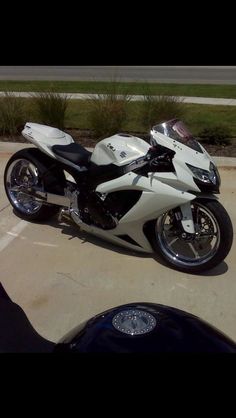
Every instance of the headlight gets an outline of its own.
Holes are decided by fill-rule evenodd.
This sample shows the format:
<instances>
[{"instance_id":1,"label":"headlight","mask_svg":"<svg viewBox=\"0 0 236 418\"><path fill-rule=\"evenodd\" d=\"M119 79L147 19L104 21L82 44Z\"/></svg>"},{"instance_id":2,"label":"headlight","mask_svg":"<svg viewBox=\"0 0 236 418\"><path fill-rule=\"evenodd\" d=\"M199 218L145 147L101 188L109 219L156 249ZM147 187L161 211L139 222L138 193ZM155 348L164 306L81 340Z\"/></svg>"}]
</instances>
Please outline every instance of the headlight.
<instances>
[{"instance_id":1,"label":"headlight","mask_svg":"<svg viewBox=\"0 0 236 418\"><path fill-rule=\"evenodd\" d=\"M215 165L211 162L209 171L195 167L191 165L186 163L187 167L190 169L194 176L196 178L202 182L208 184L212 184L216 185L217 183L219 186L220 182L220 178L219 173Z\"/></svg>"},{"instance_id":2,"label":"headlight","mask_svg":"<svg viewBox=\"0 0 236 418\"><path fill-rule=\"evenodd\" d=\"M216 183L213 184L218 184L219 188L220 187L221 181L220 175L218 170L216 166L211 162L210 165L210 173L213 172L216 179Z\"/></svg>"}]
</instances>

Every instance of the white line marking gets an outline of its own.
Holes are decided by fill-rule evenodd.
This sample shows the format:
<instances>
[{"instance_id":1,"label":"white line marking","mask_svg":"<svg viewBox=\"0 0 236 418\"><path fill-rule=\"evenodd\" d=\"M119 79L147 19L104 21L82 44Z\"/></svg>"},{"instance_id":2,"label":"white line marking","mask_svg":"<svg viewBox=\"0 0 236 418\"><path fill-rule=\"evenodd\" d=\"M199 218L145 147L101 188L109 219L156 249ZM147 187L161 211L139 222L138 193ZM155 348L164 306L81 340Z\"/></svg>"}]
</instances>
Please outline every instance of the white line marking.
<instances>
[{"instance_id":1,"label":"white line marking","mask_svg":"<svg viewBox=\"0 0 236 418\"><path fill-rule=\"evenodd\" d=\"M25 240L27 238L24 236L19 236L19 234L11 232L10 230L8 233L7 231L7 234L12 236L13 237L18 237L22 240Z\"/></svg>"},{"instance_id":2,"label":"white line marking","mask_svg":"<svg viewBox=\"0 0 236 418\"><path fill-rule=\"evenodd\" d=\"M180 283L177 283L177 287L178 286L182 288L187 289L187 288L184 284Z\"/></svg>"},{"instance_id":3,"label":"white line marking","mask_svg":"<svg viewBox=\"0 0 236 418\"><path fill-rule=\"evenodd\" d=\"M48 243L40 242L33 242L33 244L42 246L53 247L58 247L58 245Z\"/></svg>"},{"instance_id":4,"label":"white line marking","mask_svg":"<svg viewBox=\"0 0 236 418\"><path fill-rule=\"evenodd\" d=\"M14 237L18 237L18 234L16 233L14 233L10 231L11 232L7 232L7 234L13 236Z\"/></svg>"},{"instance_id":5,"label":"white line marking","mask_svg":"<svg viewBox=\"0 0 236 418\"><path fill-rule=\"evenodd\" d=\"M28 224L27 222L22 220L14 227L9 231L1 238L0 239L0 252L4 250L15 238L19 236L19 235L25 228Z\"/></svg>"}]
</instances>

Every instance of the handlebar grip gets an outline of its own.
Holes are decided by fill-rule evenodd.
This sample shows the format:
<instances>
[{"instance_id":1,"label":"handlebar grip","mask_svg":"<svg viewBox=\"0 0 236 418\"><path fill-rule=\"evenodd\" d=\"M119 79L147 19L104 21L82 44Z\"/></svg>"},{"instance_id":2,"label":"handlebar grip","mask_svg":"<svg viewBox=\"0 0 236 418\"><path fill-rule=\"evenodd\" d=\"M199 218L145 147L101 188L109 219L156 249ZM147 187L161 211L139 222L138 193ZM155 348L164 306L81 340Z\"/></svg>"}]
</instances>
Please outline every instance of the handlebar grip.
<instances>
[{"instance_id":1,"label":"handlebar grip","mask_svg":"<svg viewBox=\"0 0 236 418\"><path fill-rule=\"evenodd\" d=\"M155 159L161 163L168 157L172 157L175 155L175 151L173 151L167 148L162 146L158 147L152 147L148 150L147 154L127 164L124 168L124 174L125 174L131 171L135 171L148 164L151 165L153 160ZM165 152L162 151L165 150Z\"/></svg>"}]
</instances>

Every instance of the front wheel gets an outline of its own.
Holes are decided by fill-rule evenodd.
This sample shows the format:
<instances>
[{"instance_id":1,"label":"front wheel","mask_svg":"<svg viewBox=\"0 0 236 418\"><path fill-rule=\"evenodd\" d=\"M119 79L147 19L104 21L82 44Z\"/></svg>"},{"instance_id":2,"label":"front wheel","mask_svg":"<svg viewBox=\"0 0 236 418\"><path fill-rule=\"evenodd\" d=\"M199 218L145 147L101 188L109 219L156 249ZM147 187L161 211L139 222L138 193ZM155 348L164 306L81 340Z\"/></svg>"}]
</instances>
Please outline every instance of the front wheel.
<instances>
[{"instance_id":1,"label":"front wheel","mask_svg":"<svg viewBox=\"0 0 236 418\"><path fill-rule=\"evenodd\" d=\"M233 230L232 223L224 207L217 200L195 199L191 204L196 234L186 234L181 228L180 224L176 219L172 210L167 212L158 218L155 225L154 238L154 248L166 261L176 269L191 273L199 273L210 269L216 266L222 262L228 254L231 248L233 239Z\"/></svg>"}]
</instances>

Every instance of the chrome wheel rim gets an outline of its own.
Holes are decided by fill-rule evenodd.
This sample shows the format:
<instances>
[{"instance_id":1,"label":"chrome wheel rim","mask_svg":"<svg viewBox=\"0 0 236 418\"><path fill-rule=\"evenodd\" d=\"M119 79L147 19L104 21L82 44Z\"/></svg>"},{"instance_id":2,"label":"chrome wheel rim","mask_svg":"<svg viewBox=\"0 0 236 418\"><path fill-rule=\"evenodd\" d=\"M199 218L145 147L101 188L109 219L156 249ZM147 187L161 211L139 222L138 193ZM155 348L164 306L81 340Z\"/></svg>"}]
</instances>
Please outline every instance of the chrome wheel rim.
<instances>
[{"instance_id":1,"label":"chrome wheel rim","mask_svg":"<svg viewBox=\"0 0 236 418\"><path fill-rule=\"evenodd\" d=\"M188 240L182 238L182 231L176 229L173 224L173 220L174 216L172 211L167 212L158 218L156 225L156 238L163 253L175 264L186 266L197 266L205 263L214 257L220 245L220 230L218 222L212 212L202 204L194 202L191 206L194 220L196 234L192 239Z\"/></svg>"},{"instance_id":2,"label":"chrome wheel rim","mask_svg":"<svg viewBox=\"0 0 236 418\"><path fill-rule=\"evenodd\" d=\"M37 201L35 197L29 195L24 191L27 189L39 185L39 175L37 167L31 162L25 159L17 159L11 163L8 169L6 179L6 187L9 198L12 205L17 209L26 214L30 215L35 213L39 211L42 206L42 202Z\"/></svg>"}]
</instances>

